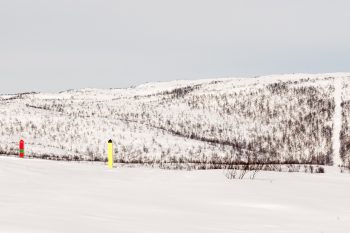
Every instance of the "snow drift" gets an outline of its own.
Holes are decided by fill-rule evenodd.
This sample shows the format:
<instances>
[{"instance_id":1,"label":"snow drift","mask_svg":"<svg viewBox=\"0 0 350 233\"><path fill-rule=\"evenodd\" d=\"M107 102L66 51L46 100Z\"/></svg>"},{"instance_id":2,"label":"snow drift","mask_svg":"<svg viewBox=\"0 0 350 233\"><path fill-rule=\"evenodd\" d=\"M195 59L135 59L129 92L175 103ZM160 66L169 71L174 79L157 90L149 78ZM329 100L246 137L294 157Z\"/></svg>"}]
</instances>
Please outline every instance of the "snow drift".
<instances>
[{"instance_id":1,"label":"snow drift","mask_svg":"<svg viewBox=\"0 0 350 233\"><path fill-rule=\"evenodd\" d=\"M348 199L350 195L350 174L336 172L336 168L330 167L325 174L261 172L257 180L227 180L220 170L202 171L175 171L141 168L118 168L111 170L98 163L72 163L51 161L8 158L0 157L0 232L8 233L97 233L133 232L196 233L231 232L272 233L290 232L297 233L348 233L350 226L350 203Z\"/></svg>"}]
</instances>

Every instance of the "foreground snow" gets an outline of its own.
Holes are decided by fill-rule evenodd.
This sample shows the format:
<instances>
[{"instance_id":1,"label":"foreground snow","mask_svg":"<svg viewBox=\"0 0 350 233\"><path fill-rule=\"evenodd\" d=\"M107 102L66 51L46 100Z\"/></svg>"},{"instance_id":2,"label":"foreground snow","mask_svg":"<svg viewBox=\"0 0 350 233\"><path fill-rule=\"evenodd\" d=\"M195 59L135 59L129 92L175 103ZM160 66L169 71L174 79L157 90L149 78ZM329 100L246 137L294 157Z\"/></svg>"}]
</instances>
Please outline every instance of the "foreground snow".
<instances>
[{"instance_id":1,"label":"foreground snow","mask_svg":"<svg viewBox=\"0 0 350 233\"><path fill-rule=\"evenodd\" d=\"M0 157L0 232L6 233L19 232L84 232L198 232L313 232L348 232L350 225L350 175L337 173L333 168L328 168L327 174L317 174L264 172L259 174L256 180L227 180L221 171L175 171L141 168L117 168L109 171L103 164L61 162Z\"/></svg>"}]
</instances>

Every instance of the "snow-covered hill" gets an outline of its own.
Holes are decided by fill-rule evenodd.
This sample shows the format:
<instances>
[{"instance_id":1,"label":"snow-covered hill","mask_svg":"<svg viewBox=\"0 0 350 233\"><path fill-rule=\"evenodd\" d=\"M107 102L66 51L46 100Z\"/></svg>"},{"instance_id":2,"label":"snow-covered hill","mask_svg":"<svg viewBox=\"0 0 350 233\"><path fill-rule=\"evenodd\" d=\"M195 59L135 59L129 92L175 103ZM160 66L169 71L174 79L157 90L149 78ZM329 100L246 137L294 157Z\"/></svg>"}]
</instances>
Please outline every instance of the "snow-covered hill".
<instances>
[{"instance_id":1,"label":"snow-covered hill","mask_svg":"<svg viewBox=\"0 0 350 233\"><path fill-rule=\"evenodd\" d=\"M110 138L115 142L116 161L133 163L144 162L155 163L196 163L217 164L235 161L262 160L266 162L330 164L347 161L350 155L350 73L278 75L253 78L234 78L188 81L176 81L160 83L147 83L134 88L101 90L97 89L70 90L55 94L43 93L25 93L14 95L1 95L0 100L0 154L16 154L19 139L23 138L26 142L26 152L27 156L66 159L93 160L104 160L106 156L106 143ZM342 160L337 159L340 152Z\"/></svg>"}]
</instances>

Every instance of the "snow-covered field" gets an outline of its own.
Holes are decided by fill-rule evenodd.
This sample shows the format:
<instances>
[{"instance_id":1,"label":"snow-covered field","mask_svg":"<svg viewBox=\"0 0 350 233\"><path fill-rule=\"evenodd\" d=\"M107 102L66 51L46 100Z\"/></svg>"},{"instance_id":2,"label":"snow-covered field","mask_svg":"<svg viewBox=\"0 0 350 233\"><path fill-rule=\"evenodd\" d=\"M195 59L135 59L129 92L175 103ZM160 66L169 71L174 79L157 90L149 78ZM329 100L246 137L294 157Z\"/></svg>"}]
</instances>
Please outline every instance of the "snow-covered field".
<instances>
[{"instance_id":1,"label":"snow-covered field","mask_svg":"<svg viewBox=\"0 0 350 233\"><path fill-rule=\"evenodd\" d=\"M85 233L132 232L246 232L273 232L280 233L287 232L324 233L350 232L350 174L339 173L336 168L328 167L325 174L260 172L256 180L228 180L223 174L223 170L191 171L178 171L144 168L123 168L107 169L103 163L78 162L65 162L29 159L20 159L12 157L0 157L0 233L24 232L38 233L63 232Z\"/></svg>"}]
</instances>

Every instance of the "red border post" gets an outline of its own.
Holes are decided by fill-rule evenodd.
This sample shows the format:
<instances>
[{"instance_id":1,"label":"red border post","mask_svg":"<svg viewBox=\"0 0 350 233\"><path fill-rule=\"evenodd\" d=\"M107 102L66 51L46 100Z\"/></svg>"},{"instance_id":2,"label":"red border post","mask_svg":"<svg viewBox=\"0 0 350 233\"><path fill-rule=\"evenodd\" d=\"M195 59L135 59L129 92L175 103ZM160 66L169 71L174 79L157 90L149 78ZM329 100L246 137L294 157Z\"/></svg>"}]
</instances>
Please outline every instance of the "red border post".
<instances>
[{"instance_id":1,"label":"red border post","mask_svg":"<svg viewBox=\"0 0 350 233\"><path fill-rule=\"evenodd\" d=\"M22 159L24 156L24 140L20 140L19 145L19 149L20 153L19 154Z\"/></svg>"}]
</instances>

